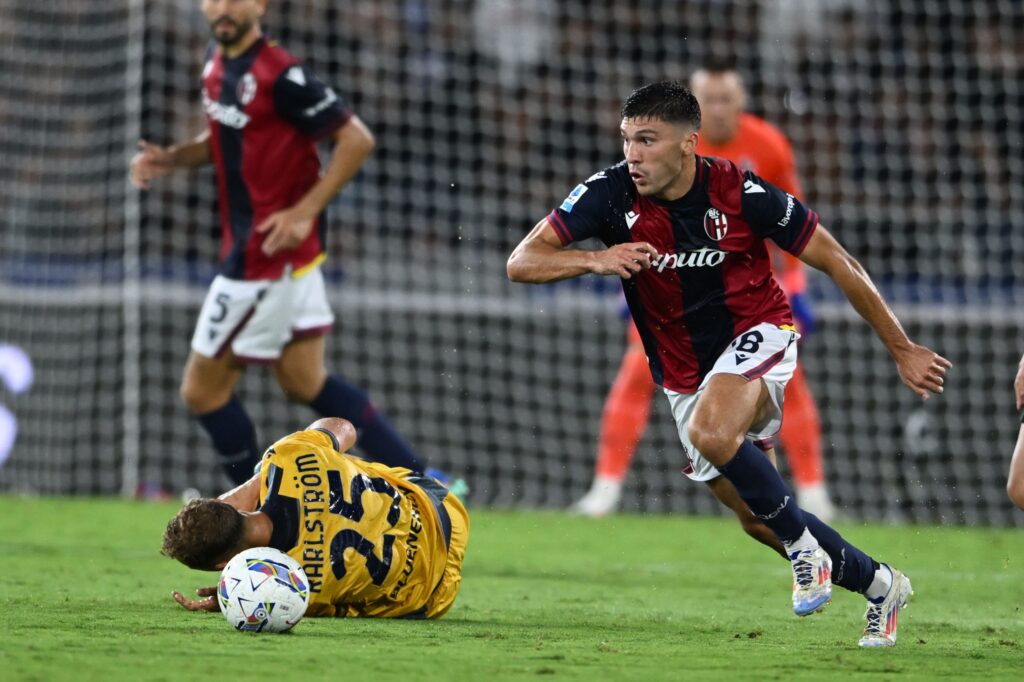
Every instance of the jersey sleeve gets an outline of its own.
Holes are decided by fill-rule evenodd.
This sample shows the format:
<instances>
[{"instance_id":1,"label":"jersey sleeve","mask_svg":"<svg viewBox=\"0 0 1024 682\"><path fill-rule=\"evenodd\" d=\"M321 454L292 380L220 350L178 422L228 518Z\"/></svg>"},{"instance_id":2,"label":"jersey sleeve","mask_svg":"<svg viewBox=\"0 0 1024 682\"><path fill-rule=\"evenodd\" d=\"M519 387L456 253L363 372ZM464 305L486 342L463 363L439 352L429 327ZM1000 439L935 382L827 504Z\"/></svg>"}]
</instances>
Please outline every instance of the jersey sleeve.
<instances>
[{"instance_id":1,"label":"jersey sleeve","mask_svg":"<svg viewBox=\"0 0 1024 682\"><path fill-rule=\"evenodd\" d=\"M610 226L617 216L621 223L623 211L619 205L618 197L621 193L614 178L609 171L600 171L576 186L559 206L548 215L547 219L564 245L594 237L599 238L607 244L611 243Z\"/></svg>"},{"instance_id":2,"label":"jersey sleeve","mask_svg":"<svg viewBox=\"0 0 1024 682\"><path fill-rule=\"evenodd\" d=\"M300 516L299 499L281 493L282 483L285 477L293 473L287 458L279 457L272 447L264 456L261 468L261 483L260 504L257 510L269 516L274 524L269 545L285 553L297 544Z\"/></svg>"},{"instance_id":3,"label":"jersey sleeve","mask_svg":"<svg viewBox=\"0 0 1024 682\"><path fill-rule=\"evenodd\" d=\"M748 170L743 175L744 182L741 192L741 208L744 219L756 235L765 239L771 239L783 249L797 257L802 252L818 224L818 214L810 209L792 195L765 181Z\"/></svg>"},{"instance_id":4,"label":"jersey sleeve","mask_svg":"<svg viewBox=\"0 0 1024 682\"><path fill-rule=\"evenodd\" d=\"M306 136L313 139L321 139L331 134L346 123L352 117L352 111L341 97L319 80L309 67L303 64L296 64L285 69L276 79L273 89L273 98L277 112Z\"/></svg>"}]
</instances>

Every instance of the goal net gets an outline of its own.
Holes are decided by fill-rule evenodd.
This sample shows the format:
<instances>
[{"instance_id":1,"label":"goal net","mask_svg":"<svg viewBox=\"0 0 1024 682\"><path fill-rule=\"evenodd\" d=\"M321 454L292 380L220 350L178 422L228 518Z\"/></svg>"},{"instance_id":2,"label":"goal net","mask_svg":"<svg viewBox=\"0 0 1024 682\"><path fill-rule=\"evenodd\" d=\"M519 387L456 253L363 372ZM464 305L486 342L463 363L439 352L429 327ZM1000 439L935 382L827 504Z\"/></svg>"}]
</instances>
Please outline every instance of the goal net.
<instances>
[{"instance_id":1,"label":"goal net","mask_svg":"<svg viewBox=\"0 0 1024 682\"><path fill-rule=\"evenodd\" d=\"M662 78L684 78L709 58L734 58L749 87L749 109L781 127L792 140L808 201L887 293L912 335L954 361L945 396L922 403L903 387L884 348L825 278L810 276L820 326L800 351L823 418L826 474L837 503L852 518L1021 525L1002 488L1017 429L1010 384L1024 343L1024 287L1023 8L1016 2L812 0L654 2L650 0L382 0L345 2L270 0L264 28L347 98L378 139L373 158L330 208L328 282L338 321L328 343L328 366L363 387L432 465L467 476L475 504L562 507L581 495L590 483L602 404L625 344L617 281L590 277L538 288L507 283L503 262L519 239L582 179L619 159L618 108L636 86ZM214 272L219 237L212 170L178 174L139 194L126 186L127 164L139 137L163 144L188 138L203 129L198 86L208 30L197 0L40 3L6 0L0 9L0 347L0 421L0 490L70 494L176 494L191 486L212 494L223 484L210 446L179 400L177 388L199 304ZM652 419L627 482L626 510L707 512L716 509L708 493L679 474L682 454L664 398L656 396ZM309 409L287 403L266 371L253 367L238 390L266 443L313 420Z\"/></svg>"}]
</instances>

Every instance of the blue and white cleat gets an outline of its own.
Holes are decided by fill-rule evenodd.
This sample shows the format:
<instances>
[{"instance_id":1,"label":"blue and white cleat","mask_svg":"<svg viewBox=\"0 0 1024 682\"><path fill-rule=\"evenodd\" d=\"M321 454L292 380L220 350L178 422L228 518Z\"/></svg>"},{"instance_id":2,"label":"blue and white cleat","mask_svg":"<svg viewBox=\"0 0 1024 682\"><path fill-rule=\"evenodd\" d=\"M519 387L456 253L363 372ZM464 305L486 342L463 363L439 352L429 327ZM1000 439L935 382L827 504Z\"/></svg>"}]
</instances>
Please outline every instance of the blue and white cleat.
<instances>
[{"instance_id":1,"label":"blue and white cleat","mask_svg":"<svg viewBox=\"0 0 1024 682\"><path fill-rule=\"evenodd\" d=\"M795 614L802 617L822 610L831 602L831 559L825 551L819 547L813 550L805 549L790 554L794 574L793 595L793 609Z\"/></svg>"},{"instance_id":2,"label":"blue and white cleat","mask_svg":"<svg viewBox=\"0 0 1024 682\"><path fill-rule=\"evenodd\" d=\"M897 570L889 567L892 573L893 581L888 593L880 603L876 604L869 602L865 615L866 623L864 633L858 643L860 647L870 648L895 646L897 637L897 629L900 610L906 606L909 598L913 593L912 587L909 578Z\"/></svg>"}]
</instances>

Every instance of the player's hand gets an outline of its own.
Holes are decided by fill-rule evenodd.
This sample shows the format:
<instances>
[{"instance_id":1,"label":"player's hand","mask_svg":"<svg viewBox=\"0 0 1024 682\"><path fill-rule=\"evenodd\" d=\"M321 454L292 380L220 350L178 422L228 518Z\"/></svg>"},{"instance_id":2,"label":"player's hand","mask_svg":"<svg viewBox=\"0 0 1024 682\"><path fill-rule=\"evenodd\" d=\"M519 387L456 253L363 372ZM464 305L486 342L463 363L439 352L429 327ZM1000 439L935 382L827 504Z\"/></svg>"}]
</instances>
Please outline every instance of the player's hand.
<instances>
[{"instance_id":1,"label":"player's hand","mask_svg":"<svg viewBox=\"0 0 1024 682\"><path fill-rule=\"evenodd\" d=\"M140 189L148 189L151 180L165 176L174 169L174 160L172 152L167 148L152 144L144 140L139 140L139 146L140 150L132 159L130 163L130 179L133 186Z\"/></svg>"},{"instance_id":2,"label":"player's hand","mask_svg":"<svg viewBox=\"0 0 1024 682\"><path fill-rule=\"evenodd\" d=\"M952 367L952 363L948 360L927 348L916 344L911 344L909 348L900 352L895 359L900 376L906 385L923 399L927 400L932 393L939 394L943 393L944 376L947 370Z\"/></svg>"},{"instance_id":3,"label":"player's hand","mask_svg":"<svg viewBox=\"0 0 1024 682\"><path fill-rule=\"evenodd\" d=\"M296 248L307 238L313 228L316 216L310 216L300 209L293 207L273 214L256 227L257 233L267 233L261 247L264 255L271 256L279 252Z\"/></svg>"},{"instance_id":4,"label":"player's hand","mask_svg":"<svg viewBox=\"0 0 1024 682\"><path fill-rule=\"evenodd\" d=\"M615 245L602 251L594 252L595 261L592 270L595 274L604 275L617 275L625 279L630 279L633 275L651 267L653 261L660 257L657 250L647 242L632 242Z\"/></svg>"},{"instance_id":5,"label":"player's hand","mask_svg":"<svg viewBox=\"0 0 1024 682\"><path fill-rule=\"evenodd\" d=\"M1016 400L1016 405L1017 409L1024 409L1024 356L1022 356L1014 383L1014 387Z\"/></svg>"},{"instance_id":6,"label":"player's hand","mask_svg":"<svg viewBox=\"0 0 1024 682\"><path fill-rule=\"evenodd\" d=\"M219 608L215 597L217 588L214 586L197 588L196 593L201 599L190 599L176 591L172 591L172 596L176 602L189 611L195 611L218 612Z\"/></svg>"}]
</instances>

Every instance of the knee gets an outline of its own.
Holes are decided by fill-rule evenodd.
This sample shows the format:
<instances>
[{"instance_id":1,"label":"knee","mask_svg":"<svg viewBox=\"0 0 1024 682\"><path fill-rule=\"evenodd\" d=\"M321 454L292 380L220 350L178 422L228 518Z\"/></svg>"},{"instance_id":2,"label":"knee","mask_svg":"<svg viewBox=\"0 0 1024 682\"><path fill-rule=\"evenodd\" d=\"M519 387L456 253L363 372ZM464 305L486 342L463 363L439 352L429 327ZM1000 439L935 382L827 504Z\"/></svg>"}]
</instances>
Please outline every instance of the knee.
<instances>
[{"instance_id":1,"label":"knee","mask_svg":"<svg viewBox=\"0 0 1024 682\"><path fill-rule=\"evenodd\" d=\"M698 451L713 464L718 465L727 461L736 453L742 442L742 435L733 433L726 429L699 415L695 415L688 425L688 435L691 442Z\"/></svg>"},{"instance_id":2,"label":"knee","mask_svg":"<svg viewBox=\"0 0 1024 682\"><path fill-rule=\"evenodd\" d=\"M225 403L230 397L223 399L187 377L182 380L179 390L180 399L192 414L204 414L213 411Z\"/></svg>"}]
</instances>

